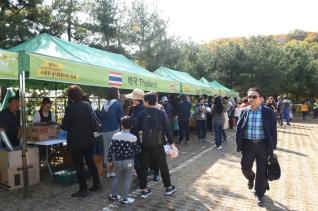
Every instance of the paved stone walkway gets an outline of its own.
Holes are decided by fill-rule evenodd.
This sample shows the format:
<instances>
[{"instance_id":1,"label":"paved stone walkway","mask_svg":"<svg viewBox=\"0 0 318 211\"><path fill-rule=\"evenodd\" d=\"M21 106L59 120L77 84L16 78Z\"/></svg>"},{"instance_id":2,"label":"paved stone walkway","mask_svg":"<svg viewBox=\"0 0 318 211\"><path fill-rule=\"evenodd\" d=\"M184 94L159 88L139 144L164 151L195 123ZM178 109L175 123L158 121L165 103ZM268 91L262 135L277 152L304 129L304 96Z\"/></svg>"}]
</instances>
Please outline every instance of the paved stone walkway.
<instances>
[{"instance_id":1,"label":"paved stone walkway","mask_svg":"<svg viewBox=\"0 0 318 211\"><path fill-rule=\"evenodd\" d=\"M153 193L148 199L142 199L137 197L136 185L133 185L132 196L137 199L133 205L122 205L118 203L110 203L106 197L110 190L111 180L102 178L103 188L102 192L92 194L86 199L76 199L69 197L71 193L77 190L77 186L61 187L44 178L41 184L30 188L31 196L27 199L21 199L22 190L10 192L0 189L0 210L302 210L318 210L318 120L309 119L304 122L297 117L291 126L278 126L278 148L276 152L281 165L282 171L281 179L270 183L271 190L265 195L265 206L261 208L257 206L253 193L247 189L247 182L240 171L240 153L235 152L236 146L234 142L234 131L227 131L230 140L223 145L223 150L217 151L212 143L197 143L195 136L192 137L190 145L179 145L180 157L169 162L172 182L177 186L177 193L171 197L164 196L164 189L162 183L150 182ZM208 138L212 139L211 132Z\"/></svg>"}]
</instances>

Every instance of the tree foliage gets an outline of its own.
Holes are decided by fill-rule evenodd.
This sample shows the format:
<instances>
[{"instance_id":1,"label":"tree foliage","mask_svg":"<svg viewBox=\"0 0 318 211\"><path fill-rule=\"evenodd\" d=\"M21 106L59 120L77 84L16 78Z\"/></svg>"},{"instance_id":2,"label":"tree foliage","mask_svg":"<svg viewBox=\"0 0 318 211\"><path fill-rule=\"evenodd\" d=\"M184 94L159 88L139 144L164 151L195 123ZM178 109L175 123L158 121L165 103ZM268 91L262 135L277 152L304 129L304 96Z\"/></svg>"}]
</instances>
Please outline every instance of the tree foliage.
<instances>
[{"instance_id":1,"label":"tree foliage","mask_svg":"<svg viewBox=\"0 0 318 211\"><path fill-rule=\"evenodd\" d=\"M200 44L191 40L183 40L166 32L169 22L162 17L161 13L155 6L147 4L145 0L132 0L131 5L126 5L124 0L17 0L0 0L0 7L0 48L9 48L29 39L36 35L44 32L61 37L65 37L69 40L112 52L124 54L152 72L162 65L175 69L188 72L197 79L203 76L209 80L218 80L226 86L235 89L243 95L250 86L259 86L266 95L272 95L291 94L297 97L315 96L318 88L318 32L308 32L298 29L294 30L287 34L280 34L269 36L254 36L247 38L231 38L215 40L206 43Z\"/></svg>"}]
</instances>

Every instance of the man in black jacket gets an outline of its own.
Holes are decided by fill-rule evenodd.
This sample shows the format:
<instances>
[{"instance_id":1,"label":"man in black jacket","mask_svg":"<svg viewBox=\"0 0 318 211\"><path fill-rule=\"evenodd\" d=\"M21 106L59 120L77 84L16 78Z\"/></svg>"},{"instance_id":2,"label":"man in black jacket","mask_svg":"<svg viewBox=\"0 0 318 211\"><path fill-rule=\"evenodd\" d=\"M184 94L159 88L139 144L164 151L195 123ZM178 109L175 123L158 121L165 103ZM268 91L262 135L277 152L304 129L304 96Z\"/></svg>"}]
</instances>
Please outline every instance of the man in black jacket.
<instances>
[{"instance_id":1,"label":"man in black jacket","mask_svg":"<svg viewBox=\"0 0 318 211\"><path fill-rule=\"evenodd\" d=\"M93 132L94 132L93 123L92 113L93 111L89 103L81 100L82 95L82 91L79 86L72 85L68 90L68 96L71 102L66 109L64 119L63 117L61 128L67 132L67 146L72 158L75 167L79 185L80 190L76 192L71 195L73 197L84 197L88 196L88 190L93 191L98 191L101 187L100 182L97 170L92 154L92 148L95 140ZM87 187L84 168L84 163L83 158L84 158L91 174L93 179L93 186L88 189Z\"/></svg>"},{"instance_id":2,"label":"man in black jacket","mask_svg":"<svg viewBox=\"0 0 318 211\"><path fill-rule=\"evenodd\" d=\"M149 196L152 192L147 186L147 172L149 165L150 160L153 160L160 170L166 192L165 193L166 195L170 195L177 191L175 187L171 185L170 176L165 153L163 145L162 136L162 131L167 138L167 142L173 147L173 141L167 118L164 112L156 108L157 98L154 93L148 93L144 95L145 109L139 113L138 113L135 127L133 129L133 133L137 135L139 131L142 131L142 150L140 155L141 169L140 181L141 197L145 198Z\"/></svg>"},{"instance_id":3,"label":"man in black jacket","mask_svg":"<svg viewBox=\"0 0 318 211\"><path fill-rule=\"evenodd\" d=\"M14 147L19 146L20 142L18 138L18 129L20 126L20 114L18 110L19 108L19 100L18 96L14 97L9 98L8 103L8 108L7 108L0 112L0 130L3 129L8 137L8 138L12 145ZM2 142L2 147L6 147L5 146Z\"/></svg>"},{"instance_id":4,"label":"man in black jacket","mask_svg":"<svg viewBox=\"0 0 318 211\"><path fill-rule=\"evenodd\" d=\"M187 145L189 141L189 124L191 116L191 111L192 105L187 99L185 94L181 94L180 97L180 101L177 106L177 112L179 128L179 143L180 145L183 140L184 134L186 139L185 142Z\"/></svg>"},{"instance_id":5,"label":"man in black jacket","mask_svg":"<svg viewBox=\"0 0 318 211\"><path fill-rule=\"evenodd\" d=\"M261 97L262 97L260 90L256 88L250 88L247 93L250 105L243 110L242 111L238 123L236 135L237 151L242 151L241 165L243 174L248 180L248 188L252 189L254 185L254 180L256 177L255 188L255 194L257 197L257 203L261 206L263 203L263 197L266 189L269 189L266 173L266 168L269 154L270 156L276 148L277 140L277 131L274 111L266 106L262 105ZM252 170L253 164L256 158L256 175Z\"/></svg>"}]
</instances>

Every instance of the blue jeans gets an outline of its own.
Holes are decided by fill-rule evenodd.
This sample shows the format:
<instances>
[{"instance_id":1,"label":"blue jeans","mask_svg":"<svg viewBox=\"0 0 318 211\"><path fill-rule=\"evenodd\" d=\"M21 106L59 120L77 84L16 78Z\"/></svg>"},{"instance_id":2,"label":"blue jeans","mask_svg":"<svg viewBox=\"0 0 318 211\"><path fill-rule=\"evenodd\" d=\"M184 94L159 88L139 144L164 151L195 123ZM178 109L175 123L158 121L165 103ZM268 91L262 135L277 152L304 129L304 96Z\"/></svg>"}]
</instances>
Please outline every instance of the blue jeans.
<instances>
[{"instance_id":1,"label":"blue jeans","mask_svg":"<svg viewBox=\"0 0 318 211\"><path fill-rule=\"evenodd\" d=\"M219 125L213 124L215 131L215 142L217 147L219 147L221 144L222 139L222 135L223 125Z\"/></svg>"},{"instance_id":2,"label":"blue jeans","mask_svg":"<svg viewBox=\"0 0 318 211\"><path fill-rule=\"evenodd\" d=\"M287 124L290 124L290 118L289 109L285 109L284 112L284 119L286 119Z\"/></svg>"},{"instance_id":3,"label":"blue jeans","mask_svg":"<svg viewBox=\"0 0 318 211\"><path fill-rule=\"evenodd\" d=\"M205 120L198 120L196 121L197 131L197 135L199 140L204 139L205 139L207 131L207 121Z\"/></svg>"}]
</instances>

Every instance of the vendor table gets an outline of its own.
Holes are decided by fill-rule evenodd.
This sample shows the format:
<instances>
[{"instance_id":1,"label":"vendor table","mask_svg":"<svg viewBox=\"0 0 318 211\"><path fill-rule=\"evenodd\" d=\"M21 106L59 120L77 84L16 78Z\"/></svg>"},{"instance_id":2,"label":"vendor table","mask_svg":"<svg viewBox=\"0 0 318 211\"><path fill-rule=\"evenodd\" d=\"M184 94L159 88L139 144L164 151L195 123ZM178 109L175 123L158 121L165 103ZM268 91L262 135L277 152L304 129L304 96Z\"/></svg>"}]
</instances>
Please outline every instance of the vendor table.
<instances>
[{"instance_id":1,"label":"vendor table","mask_svg":"<svg viewBox=\"0 0 318 211\"><path fill-rule=\"evenodd\" d=\"M45 158L45 162L48 168L50 174L52 179L53 176L51 168L49 161L49 146L51 146L59 144L66 144L66 139L49 139L51 140L41 141L29 141L26 143L30 145L45 146L46 154Z\"/></svg>"}]
</instances>

